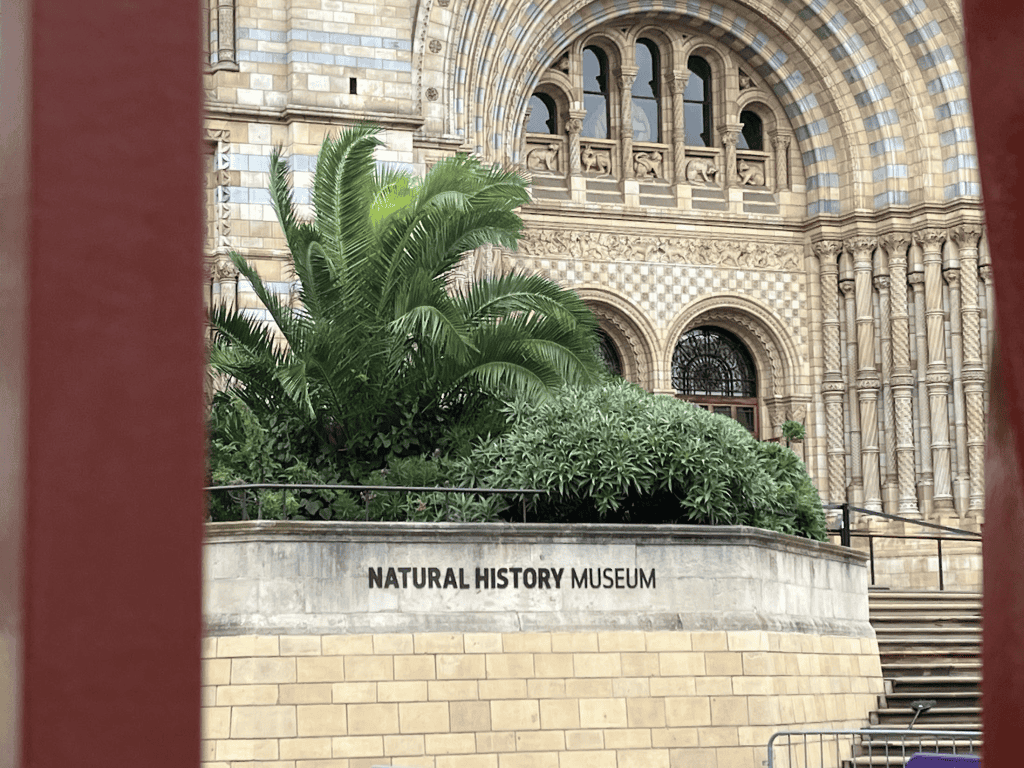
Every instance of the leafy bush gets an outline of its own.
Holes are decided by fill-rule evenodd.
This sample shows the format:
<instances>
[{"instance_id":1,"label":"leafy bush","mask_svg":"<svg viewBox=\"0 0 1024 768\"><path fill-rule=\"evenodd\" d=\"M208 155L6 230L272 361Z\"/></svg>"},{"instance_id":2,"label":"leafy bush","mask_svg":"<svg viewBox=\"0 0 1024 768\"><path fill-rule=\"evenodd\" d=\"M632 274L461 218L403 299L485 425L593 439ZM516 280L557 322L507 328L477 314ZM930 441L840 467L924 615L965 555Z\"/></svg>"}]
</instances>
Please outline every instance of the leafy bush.
<instances>
[{"instance_id":1,"label":"leafy bush","mask_svg":"<svg viewBox=\"0 0 1024 768\"><path fill-rule=\"evenodd\" d=\"M547 496L526 498L531 521L571 522L690 523L725 525L751 525L824 540L824 519L816 492L801 462L791 451L778 445L759 443L737 422L672 398L651 395L634 386L621 382L586 388L567 388L550 400L539 403L519 401L509 408L509 430L496 440L481 443L459 467L462 481L487 487L538 488L547 490Z\"/></svg>"}]
</instances>

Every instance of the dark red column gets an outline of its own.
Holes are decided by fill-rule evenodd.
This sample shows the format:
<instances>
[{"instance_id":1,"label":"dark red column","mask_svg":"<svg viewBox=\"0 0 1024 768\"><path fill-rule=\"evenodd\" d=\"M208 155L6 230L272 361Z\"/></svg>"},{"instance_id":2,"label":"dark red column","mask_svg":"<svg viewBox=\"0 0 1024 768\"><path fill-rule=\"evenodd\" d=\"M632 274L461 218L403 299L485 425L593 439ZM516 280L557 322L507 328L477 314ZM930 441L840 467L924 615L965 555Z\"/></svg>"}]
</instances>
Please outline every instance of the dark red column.
<instances>
[{"instance_id":1,"label":"dark red column","mask_svg":"<svg viewBox=\"0 0 1024 768\"><path fill-rule=\"evenodd\" d=\"M998 351L992 377L990 420L986 459L986 516L984 536L983 681L982 690L985 765L1015 767L1024 762L1020 736L1024 698L1024 489L1024 350L1024 192L1024 80L1020 75L1021 33L1024 28L1024 5L1018 0L965 0L964 7L972 99L996 296Z\"/></svg>"},{"instance_id":2,"label":"dark red column","mask_svg":"<svg viewBox=\"0 0 1024 768\"><path fill-rule=\"evenodd\" d=\"M202 414L201 193L201 3L176 0L3 0L3 216L0 330L0 537L0 598L5 644L17 651L0 673L0 712L20 714L20 723L2 722L0 738L19 736L21 766L196 766L199 758L199 664L204 455ZM0 765L17 764L19 750L1 749Z\"/></svg>"}]
</instances>

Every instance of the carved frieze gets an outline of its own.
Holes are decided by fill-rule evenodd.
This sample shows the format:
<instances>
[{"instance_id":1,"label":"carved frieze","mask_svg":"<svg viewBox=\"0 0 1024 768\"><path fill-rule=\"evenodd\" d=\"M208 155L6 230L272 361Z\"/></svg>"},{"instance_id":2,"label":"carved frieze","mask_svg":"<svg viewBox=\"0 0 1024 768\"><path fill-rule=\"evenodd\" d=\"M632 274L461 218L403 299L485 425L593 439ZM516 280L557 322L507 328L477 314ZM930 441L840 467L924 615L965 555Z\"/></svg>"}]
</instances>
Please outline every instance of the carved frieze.
<instances>
[{"instance_id":1,"label":"carved frieze","mask_svg":"<svg viewBox=\"0 0 1024 768\"><path fill-rule=\"evenodd\" d=\"M704 265L751 269L771 269L800 270L801 256L800 249L793 245L747 241L709 240L690 238L642 237L607 233L596 233L577 231L536 230L525 233L519 242L520 255L539 257L566 256L572 258L599 261L626 261Z\"/></svg>"}]
</instances>

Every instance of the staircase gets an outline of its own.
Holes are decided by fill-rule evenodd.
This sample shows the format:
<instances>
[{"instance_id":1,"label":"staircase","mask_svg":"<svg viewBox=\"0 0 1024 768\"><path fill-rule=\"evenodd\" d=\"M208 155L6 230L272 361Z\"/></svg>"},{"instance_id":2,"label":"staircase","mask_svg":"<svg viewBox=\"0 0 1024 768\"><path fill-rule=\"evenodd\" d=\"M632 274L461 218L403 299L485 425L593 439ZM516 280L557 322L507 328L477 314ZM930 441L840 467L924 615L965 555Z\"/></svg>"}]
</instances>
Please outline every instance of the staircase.
<instances>
[{"instance_id":1,"label":"staircase","mask_svg":"<svg viewBox=\"0 0 1024 768\"><path fill-rule=\"evenodd\" d=\"M914 730L981 731L980 691L981 595L976 593L936 592L903 592L873 589L869 595L870 619L876 633L886 693L879 697L879 708L871 712L869 730L908 729L915 715L914 702L934 702L930 709L921 712L913 726ZM885 754L900 755L904 748L900 740L880 735L861 744L852 763L859 766L899 764L903 762L886 762ZM953 752L953 739L926 740L922 751ZM966 742L957 740L956 752L964 752ZM916 743L907 750L908 755L918 750ZM974 742L974 752L981 745Z\"/></svg>"}]
</instances>

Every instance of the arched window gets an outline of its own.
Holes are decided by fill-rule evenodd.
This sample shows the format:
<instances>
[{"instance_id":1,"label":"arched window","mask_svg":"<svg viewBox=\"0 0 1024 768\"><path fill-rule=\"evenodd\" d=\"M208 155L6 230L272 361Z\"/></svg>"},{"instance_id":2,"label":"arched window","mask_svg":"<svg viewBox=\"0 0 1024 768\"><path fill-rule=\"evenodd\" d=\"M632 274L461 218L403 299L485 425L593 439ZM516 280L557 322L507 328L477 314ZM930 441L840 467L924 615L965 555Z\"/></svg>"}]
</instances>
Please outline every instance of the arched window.
<instances>
[{"instance_id":1,"label":"arched window","mask_svg":"<svg viewBox=\"0 0 1024 768\"><path fill-rule=\"evenodd\" d=\"M660 60L659 49L651 40L641 39L636 44L635 55L638 72L632 87L632 115L634 140L645 142L661 142L660 123Z\"/></svg>"},{"instance_id":2,"label":"arched window","mask_svg":"<svg viewBox=\"0 0 1024 768\"><path fill-rule=\"evenodd\" d=\"M605 139L609 138L608 127L608 64L606 54L597 46L589 46L584 49L582 58L584 102L586 113L581 132L584 137Z\"/></svg>"},{"instance_id":3,"label":"arched window","mask_svg":"<svg viewBox=\"0 0 1024 768\"><path fill-rule=\"evenodd\" d=\"M557 134L557 109L553 98L547 94L541 93L536 93L530 98L529 105L531 111L527 129L527 133L552 134Z\"/></svg>"},{"instance_id":4,"label":"arched window","mask_svg":"<svg viewBox=\"0 0 1024 768\"><path fill-rule=\"evenodd\" d=\"M753 358L739 339L722 329L705 326L690 330L680 338L674 350L672 362L672 382L678 396L715 413L728 416L739 422L757 437L757 376Z\"/></svg>"},{"instance_id":5,"label":"arched window","mask_svg":"<svg viewBox=\"0 0 1024 768\"><path fill-rule=\"evenodd\" d=\"M603 361L606 368L610 373L616 376L622 377L623 371L621 360L618 350L614 342L608 334L602 329L597 329L598 343L598 347L597 351L599 358Z\"/></svg>"},{"instance_id":6,"label":"arched window","mask_svg":"<svg viewBox=\"0 0 1024 768\"><path fill-rule=\"evenodd\" d=\"M739 138L738 148L759 151L763 151L764 146L763 137L763 126L761 118L754 112L747 110L740 112L740 122L744 125Z\"/></svg>"},{"instance_id":7,"label":"arched window","mask_svg":"<svg viewBox=\"0 0 1024 768\"><path fill-rule=\"evenodd\" d=\"M684 92L684 111L685 141L686 145L709 147L713 146L712 129L712 95L711 68L705 59L692 55L688 60L688 68L690 72Z\"/></svg>"}]
</instances>

